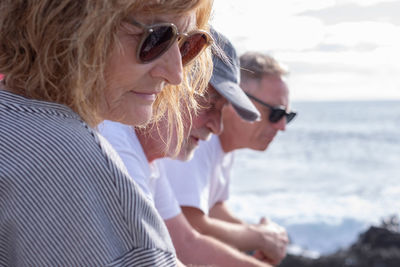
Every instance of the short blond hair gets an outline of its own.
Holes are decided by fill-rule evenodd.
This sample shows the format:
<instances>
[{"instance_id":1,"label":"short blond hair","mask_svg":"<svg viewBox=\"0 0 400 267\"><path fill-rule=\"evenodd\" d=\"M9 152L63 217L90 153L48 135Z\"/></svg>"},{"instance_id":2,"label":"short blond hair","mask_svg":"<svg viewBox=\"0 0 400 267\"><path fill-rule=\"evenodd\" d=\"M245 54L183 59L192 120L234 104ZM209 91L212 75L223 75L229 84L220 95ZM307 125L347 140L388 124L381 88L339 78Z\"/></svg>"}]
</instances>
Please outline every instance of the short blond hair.
<instances>
[{"instance_id":1,"label":"short blond hair","mask_svg":"<svg viewBox=\"0 0 400 267\"><path fill-rule=\"evenodd\" d=\"M260 52L256 52L250 51L252 52L247 52L240 56L241 81L246 82L247 80L254 79L259 80L265 75L273 75L281 77L288 74L287 70L282 67L272 56Z\"/></svg>"},{"instance_id":2,"label":"short blond hair","mask_svg":"<svg viewBox=\"0 0 400 267\"><path fill-rule=\"evenodd\" d=\"M105 65L112 50L117 43L116 33L122 22L131 12L136 14L145 13L158 14L169 13L179 15L196 10L198 28L208 30L208 21L212 6L212 0L53 0L0 0L0 73L5 75L4 82L6 89L29 98L58 103L68 106L82 117L89 125L94 126L102 121L99 103L104 94L107 85L104 76ZM184 82L179 86L167 86L158 98L154 106L156 118L166 113L171 118L170 125L177 128L179 137L182 138L182 123L180 111L177 107L178 99L185 95L190 103L195 90L202 91L206 87L213 68L209 50L184 69Z\"/></svg>"}]
</instances>

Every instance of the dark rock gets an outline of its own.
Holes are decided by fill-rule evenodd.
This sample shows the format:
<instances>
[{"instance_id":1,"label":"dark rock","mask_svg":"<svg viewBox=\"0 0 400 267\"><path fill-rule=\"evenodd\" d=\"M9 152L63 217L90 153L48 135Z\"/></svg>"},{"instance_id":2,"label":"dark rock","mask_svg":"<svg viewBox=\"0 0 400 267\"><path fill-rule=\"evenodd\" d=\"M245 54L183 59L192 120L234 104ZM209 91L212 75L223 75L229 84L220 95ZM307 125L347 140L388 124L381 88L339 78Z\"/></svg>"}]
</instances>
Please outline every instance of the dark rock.
<instances>
[{"instance_id":1,"label":"dark rock","mask_svg":"<svg viewBox=\"0 0 400 267\"><path fill-rule=\"evenodd\" d=\"M396 232L394 232L388 229L379 227L370 227L365 233L361 234L357 243L355 246L366 246L368 245L373 249L381 248L400 247L400 234Z\"/></svg>"},{"instance_id":2,"label":"dark rock","mask_svg":"<svg viewBox=\"0 0 400 267\"><path fill-rule=\"evenodd\" d=\"M316 259L312 259L302 256L288 255L278 267L400 267L400 236L398 225L386 224L383 222L381 227L371 227L365 232L361 234L356 242L347 249L340 250L332 254L322 256Z\"/></svg>"}]
</instances>

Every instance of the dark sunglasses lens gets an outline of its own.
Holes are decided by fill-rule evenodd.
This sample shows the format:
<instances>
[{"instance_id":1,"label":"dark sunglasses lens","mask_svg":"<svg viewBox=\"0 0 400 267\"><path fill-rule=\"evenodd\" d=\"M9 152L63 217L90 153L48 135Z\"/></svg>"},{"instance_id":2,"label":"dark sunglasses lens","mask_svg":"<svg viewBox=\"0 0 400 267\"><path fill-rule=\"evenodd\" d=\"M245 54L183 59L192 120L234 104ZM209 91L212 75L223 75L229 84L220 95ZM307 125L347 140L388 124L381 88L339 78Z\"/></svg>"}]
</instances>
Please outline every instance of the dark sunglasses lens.
<instances>
[{"instance_id":1,"label":"dark sunglasses lens","mask_svg":"<svg viewBox=\"0 0 400 267\"><path fill-rule=\"evenodd\" d=\"M287 116L287 123L288 123L294 119L296 115L296 113L294 112L290 112Z\"/></svg>"},{"instance_id":2,"label":"dark sunglasses lens","mask_svg":"<svg viewBox=\"0 0 400 267\"><path fill-rule=\"evenodd\" d=\"M182 56L182 65L186 65L200 54L206 46L208 42L207 41L207 37L205 34L201 33L194 33L186 38L180 47L180 52Z\"/></svg>"},{"instance_id":3,"label":"dark sunglasses lens","mask_svg":"<svg viewBox=\"0 0 400 267\"><path fill-rule=\"evenodd\" d=\"M161 26L153 28L153 30L147 37L142 44L139 55L141 62L147 62L151 61L155 59L161 55L169 48L171 44L174 40L175 34L174 29L170 26Z\"/></svg>"},{"instance_id":4,"label":"dark sunglasses lens","mask_svg":"<svg viewBox=\"0 0 400 267\"><path fill-rule=\"evenodd\" d=\"M272 109L269 117L270 122L275 123L277 122L285 116L286 112L285 110L277 108L273 108L275 109Z\"/></svg>"}]
</instances>

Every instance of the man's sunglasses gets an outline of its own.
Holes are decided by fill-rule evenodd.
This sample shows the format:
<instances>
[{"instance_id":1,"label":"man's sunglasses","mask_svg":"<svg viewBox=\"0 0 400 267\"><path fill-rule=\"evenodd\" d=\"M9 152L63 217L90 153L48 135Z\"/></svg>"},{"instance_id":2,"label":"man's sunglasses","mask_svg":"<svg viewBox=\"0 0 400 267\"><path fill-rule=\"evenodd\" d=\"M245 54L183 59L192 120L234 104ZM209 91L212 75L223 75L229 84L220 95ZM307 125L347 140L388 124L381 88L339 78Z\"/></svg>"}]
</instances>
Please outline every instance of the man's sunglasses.
<instances>
[{"instance_id":1,"label":"man's sunglasses","mask_svg":"<svg viewBox=\"0 0 400 267\"><path fill-rule=\"evenodd\" d=\"M128 22L144 30L137 48L137 60L142 63L148 63L162 56L173 44L177 40L178 40L180 51L182 58L182 65L184 66L191 62L207 48L207 47L213 43L213 39L208 32L201 30L196 30L186 33L179 33L177 27L172 23L162 23L151 25L146 25L136 21L131 17Z\"/></svg>"},{"instance_id":2,"label":"man's sunglasses","mask_svg":"<svg viewBox=\"0 0 400 267\"><path fill-rule=\"evenodd\" d=\"M266 107L270 109L271 111L269 117L269 121L273 123L275 123L282 119L285 115L286 119L286 123L288 123L294 119L297 114L296 112L292 111L288 113L287 114L286 110L284 106L273 106L266 103L257 98L250 94L246 93L246 94L249 98Z\"/></svg>"}]
</instances>

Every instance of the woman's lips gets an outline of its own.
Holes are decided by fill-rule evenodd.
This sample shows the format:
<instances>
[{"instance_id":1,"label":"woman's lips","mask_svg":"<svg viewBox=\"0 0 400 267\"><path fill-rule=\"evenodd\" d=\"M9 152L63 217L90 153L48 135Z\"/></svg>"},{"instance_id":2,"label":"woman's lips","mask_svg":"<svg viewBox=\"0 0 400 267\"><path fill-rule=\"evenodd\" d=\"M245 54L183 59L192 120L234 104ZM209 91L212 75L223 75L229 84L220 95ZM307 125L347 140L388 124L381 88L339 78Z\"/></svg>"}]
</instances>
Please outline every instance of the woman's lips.
<instances>
[{"instance_id":1,"label":"woman's lips","mask_svg":"<svg viewBox=\"0 0 400 267\"><path fill-rule=\"evenodd\" d=\"M144 100L153 102L156 100L157 94L160 92L148 93L143 93L139 92L131 91L133 93L138 97Z\"/></svg>"}]
</instances>

